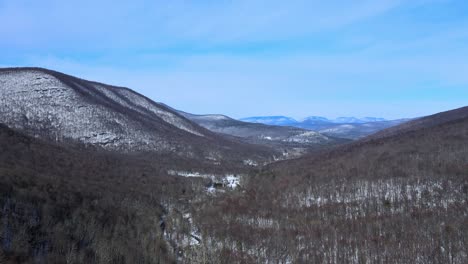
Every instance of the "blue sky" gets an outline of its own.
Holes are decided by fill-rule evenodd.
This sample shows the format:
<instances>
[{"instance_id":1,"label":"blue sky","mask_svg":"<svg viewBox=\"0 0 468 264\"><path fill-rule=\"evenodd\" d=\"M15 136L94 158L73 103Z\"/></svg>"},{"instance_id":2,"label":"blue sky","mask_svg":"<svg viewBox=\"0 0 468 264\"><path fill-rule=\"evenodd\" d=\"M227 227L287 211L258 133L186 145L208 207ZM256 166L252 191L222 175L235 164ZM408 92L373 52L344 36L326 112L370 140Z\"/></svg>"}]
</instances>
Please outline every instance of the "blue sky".
<instances>
[{"instance_id":1,"label":"blue sky","mask_svg":"<svg viewBox=\"0 0 468 264\"><path fill-rule=\"evenodd\" d=\"M260 115L286 115L299 118L311 115L335 116L380 116L388 118L415 117L468 105L468 0L387 0L325 1L303 0L293 1L260 0L216 1L212 0L184 1L174 0L168 1L150 0L118 1L0 0L0 66L41 66L85 78L131 88L159 102L193 113L221 113L236 117Z\"/></svg>"}]
</instances>

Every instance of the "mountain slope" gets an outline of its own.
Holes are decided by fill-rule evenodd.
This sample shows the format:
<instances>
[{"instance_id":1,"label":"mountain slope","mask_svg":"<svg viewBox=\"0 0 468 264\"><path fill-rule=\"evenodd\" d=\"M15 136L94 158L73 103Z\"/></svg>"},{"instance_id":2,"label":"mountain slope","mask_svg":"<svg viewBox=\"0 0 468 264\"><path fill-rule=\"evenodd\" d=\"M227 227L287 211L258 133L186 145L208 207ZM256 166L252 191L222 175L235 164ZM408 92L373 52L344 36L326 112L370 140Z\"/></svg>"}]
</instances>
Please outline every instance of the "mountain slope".
<instances>
[{"instance_id":1,"label":"mountain slope","mask_svg":"<svg viewBox=\"0 0 468 264\"><path fill-rule=\"evenodd\" d=\"M374 135L334 149L326 152L293 160L288 163L281 162L271 165L274 169L290 171L290 169L299 172L295 175L302 174L319 175L321 171L327 170L337 177L345 177L349 173L363 177L391 177L397 175L419 175L424 176L423 169L429 174L444 176L443 171L452 171L448 175L457 172L456 175L465 174L464 168L468 162L464 153L468 151L466 147L468 140L468 107L462 108L425 117L384 130ZM340 170L332 170L331 167L340 167ZM440 167L440 163L445 163L444 168ZM380 169L389 169L387 172ZM332 176L327 172L327 177Z\"/></svg>"},{"instance_id":2,"label":"mountain slope","mask_svg":"<svg viewBox=\"0 0 468 264\"><path fill-rule=\"evenodd\" d=\"M165 195L165 189L173 188L174 179L160 174L157 163L142 162L136 157L122 156L109 152L97 151L77 145L57 144L30 137L0 124L0 204L1 212L0 235L2 239L0 246L1 263L101 263L112 258L122 263L128 263L137 259L147 263L162 261L166 263L174 263L164 240L157 220L164 215L163 208L159 203L159 195ZM145 199L151 193L153 200ZM113 256L109 257L110 250L114 252Z\"/></svg>"},{"instance_id":3,"label":"mountain slope","mask_svg":"<svg viewBox=\"0 0 468 264\"><path fill-rule=\"evenodd\" d=\"M391 127L396 126L407 121L406 119L398 119L400 120L377 121L373 122L359 123L350 123L336 124L330 125L328 124L321 127L318 131L326 135L345 138L352 139L359 139L378 132L384 129Z\"/></svg>"},{"instance_id":4,"label":"mountain slope","mask_svg":"<svg viewBox=\"0 0 468 264\"><path fill-rule=\"evenodd\" d=\"M468 107L463 107L458 109L447 111L424 117L412 120L403 124L383 130L376 134L371 136L370 139L376 138L380 138L393 136L404 133L433 127L456 120L462 119L468 117Z\"/></svg>"},{"instance_id":5,"label":"mountain slope","mask_svg":"<svg viewBox=\"0 0 468 264\"><path fill-rule=\"evenodd\" d=\"M91 146L86 147L78 142L53 142L29 136L0 124L0 235L0 263L136 263L187 263L180 260L193 234L187 227L191 225L182 213L194 207L194 202L206 199L206 187L210 180L192 177L180 177L169 174L168 169L183 171L193 171L218 174L237 173L228 167L203 164L196 160L183 158L174 155L150 153L123 153Z\"/></svg>"},{"instance_id":6,"label":"mountain slope","mask_svg":"<svg viewBox=\"0 0 468 264\"><path fill-rule=\"evenodd\" d=\"M285 262L300 263L468 263L468 221L468 120L467 109L458 109L417 120L409 130L405 124L391 129L398 132L387 136L361 140L326 151L287 161L280 161L269 165L249 181L244 196L240 196L234 211L232 205L222 201L214 205L218 211L228 212L218 219L214 213L205 217L222 226L228 225L233 229L231 236L251 252L260 252L249 255L243 259L253 258L258 263L273 262L280 258Z\"/></svg>"},{"instance_id":7,"label":"mountain slope","mask_svg":"<svg viewBox=\"0 0 468 264\"><path fill-rule=\"evenodd\" d=\"M256 159L265 159L271 155L271 150L229 140L213 133L206 129L201 127L161 104L156 103L145 97L129 89L84 80L61 73L49 70L37 68L9 68L0 70L0 96L3 100L0 106L0 121L14 128L22 130L31 135L48 137L57 140L73 139L88 144L98 145L108 149L131 151L149 151L165 153L177 153L185 156L217 160L223 157L227 159L242 159L241 157Z\"/></svg>"}]
</instances>

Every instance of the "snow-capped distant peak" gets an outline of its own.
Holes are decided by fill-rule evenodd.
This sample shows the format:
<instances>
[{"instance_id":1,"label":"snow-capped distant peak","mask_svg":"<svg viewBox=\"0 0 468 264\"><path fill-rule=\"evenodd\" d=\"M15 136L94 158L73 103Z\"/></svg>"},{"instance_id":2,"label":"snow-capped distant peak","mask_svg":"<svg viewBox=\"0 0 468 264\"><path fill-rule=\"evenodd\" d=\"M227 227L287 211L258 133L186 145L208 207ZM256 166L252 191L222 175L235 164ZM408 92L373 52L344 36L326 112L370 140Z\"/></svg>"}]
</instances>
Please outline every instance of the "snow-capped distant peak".
<instances>
[{"instance_id":1,"label":"snow-capped distant peak","mask_svg":"<svg viewBox=\"0 0 468 264\"><path fill-rule=\"evenodd\" d=\"M270 125L288 125L297 123L298 122L294 119L290 117L284 116L258 116L254 117L250 117L238 119L241 121L253 123L260 123Z\"/></svg>"},{"instance_id":2,"label":"snow-capped distant peak","mask_svg":"<svg viewBox=\"0 0 468 264\"><path fill-rule=\"evenodd\" d=\"M363 122L358 118L354 117L339 117L335 119L332 121L335 123L359 123Z\"/></svg>"},{"instance_id":3,"label":"snow-capped distant peak","mask_svg":"<svg viewBox=\"0 0 468 264\"><path fill-rule=\"evenodd\" d=\"M362 121L369 122L381 122L386 121L388 120L384 118L372 117L365 117L361 119Z\"/></svg>"},{"instance_id":4,"label":"snow-capped distant peak","mask_svg":"<svg viewBox=\"0 0 468 264\"><path fill-rule=\"evenodd\" d=\"M328 118L320 116L310 116L305 118L301 121L304 122L330 122L330 120Z\"/></svg>"},{"instance_id":5,"label":"snow-capped distant peak","mask_svg":"<svg viewBox=\"0 0 468 264\"><path fill-rule=\"evenodd\" d=\"M371 117L358 118L354 117L339 117L332 121L335 123L343 124L346 123L350 124L365 123L378 122L385 121L387 120L383 118Z\"/></svg>"}]
</instances>

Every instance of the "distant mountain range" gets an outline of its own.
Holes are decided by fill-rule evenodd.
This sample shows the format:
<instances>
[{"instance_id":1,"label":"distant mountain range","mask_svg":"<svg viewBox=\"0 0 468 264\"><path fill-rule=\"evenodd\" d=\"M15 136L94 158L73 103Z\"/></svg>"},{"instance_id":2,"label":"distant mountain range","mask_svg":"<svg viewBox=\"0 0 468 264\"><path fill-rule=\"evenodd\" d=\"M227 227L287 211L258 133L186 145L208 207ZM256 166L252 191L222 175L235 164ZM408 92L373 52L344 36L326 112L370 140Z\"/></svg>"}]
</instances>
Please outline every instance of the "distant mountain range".
<instances>
[{"instance_id":1,"label":"distant mountain range","mask_svg":"<svg viewBox=\"0 0 468 264\"><path fill-rule=\"evenodd\" d=\"M361 118L351 117L339 117L335 119L329 119L325 117L319 116L311 116L307 117L300 121L290 117L284 116L258 116L254 117L248 117L239 119L239 120L247 122L268 124L269 125L293 125L299 123L311 122L315 122L320 123L318 122L341 124L359 124L373 122L378 122L389 121L385 118L373 117L365 117Z\"/></svg>"},{"instance_id":2,"label":"distant mountain range","mask_svg":"<svg viewBox=\"0 0 468 264\"><path fill-rule=\"evenodd\" d=\"M250 117L238 119L245 122L256 123L260 123L268 125L288 126L289 125L296 124L298 121L290 117L282 116L260 116L256 117Z\"/></svg>"},{"instance_id":3,"label":"distant mountain range","mask_svg":"<svg viewBox=\"0 0 468 264\"><path fill-rule=\"evenodd\" d=\"M227 116L218 114L198 115L188 113L181 111L177 111L182 115L197 124L207 129L220 134L238 137L249 143L264 145L274 148L283 152L283 154L289 157L300 155L306 151L318 149L339 144L345 143L349 140L327 136L317 132L302 128L288 126L270 125L240 121Z\"/></svg>"},{"instance_id":4,"label":"distant mountain range","mask_svg":"<svg viewBox=\"0 0 468 264\"><path fill-rule=\"evenodd\" d=\"M359 139L387 128L409 121L410 119L387 120L383 118L375 117L366 117L362 118L350 117L339 117L335 119L329 119L325 117L317 116L310 116L300 121L298 121L290 117L282 116L259 116L257 117L249 117L240 119L241 121L271 125L286 126L290 126L312 130L316 131L328 136L352 139Z\"/></svg>"}]
</instances>

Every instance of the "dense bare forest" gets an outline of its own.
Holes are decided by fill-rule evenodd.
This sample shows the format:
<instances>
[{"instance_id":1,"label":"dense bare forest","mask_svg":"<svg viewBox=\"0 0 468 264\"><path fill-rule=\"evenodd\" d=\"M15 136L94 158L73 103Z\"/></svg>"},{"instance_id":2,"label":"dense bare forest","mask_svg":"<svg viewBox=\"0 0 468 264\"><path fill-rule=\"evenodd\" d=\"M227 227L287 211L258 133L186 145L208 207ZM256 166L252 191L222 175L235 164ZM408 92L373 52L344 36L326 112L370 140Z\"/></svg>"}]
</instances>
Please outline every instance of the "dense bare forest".
<instances>
[{"instance_id":1,"label":"dense bare forest","mask_svg":"<svg viewBox=\"0 0 468 264\"><path fill-rule=\"evenodd\" d=\"M130 1L94 0L0 0L0 264L468 264L468 0L220 0L134 0Z\"/></svg>"},{"instance_id":2,"label":"dense bare forest","mask_svg":"<svg viewBox=\"0 0 468 264\"><path fill-rule=\"evenodd\" d=\"M11 262L124 263L411 263L467 263L468 213L468 177L466 173L468 152L468 119L462 118L428 128L364 142L359 142L301 159L276 163L259 171L246 171L242 186L234 190L218 190L211 194L205 190L210 183L208 179L175 177L167 174L166 168L208 170L208 167L190 161L167 157L122 155L71 143L59 146L27 137L2 126L1 138L3 150L1 158L2 188L2 260Z\"/></svg>"},{"instance_id":3,"label":"dense bare forest","mask_svg":"<svg viewBox=\"0 0 468 264\"><path fill-rule=\"evenodd\" d=\"M241 263L466 263L468 259L468 172L468 121L467 117L458 118L456 114L450 121L414 131L398 133L394 136L356 143L293 161L285 161L273 164L251 178L243 194L236 194L201 205L205 210L198 213L199 221L206 233L205 247L212 253L210 261L216 262L219 258Z\"/></svg>"},{"instance_id":4,"label":"dense bare forest","mask_svg":"<svg viewBox=\"0 0 468 264\"><path fill-rule=\"evenodd\" d=\"M210 173L221 174L230 171L246 172L240 169L228 166L221 169L211 169L206 165L190 160L150 153L139 155L126 155L110 152L99 148L68 142L59 145L25 136L2 125L0 129L0 144L2 148L0 155L1 258L2 262L13 263L171 263L181 256L179 245L172 241L172 237L190 237L190 233L183 228L184 222L176 222L182 217L181 213L199 193L203 194L212 181L208 179L176 177L167 173L168 168L184 171L192 170L203 171L210 169Z\"/></svg>"},{"instance_id":5,"label":"dense bare forest","mask_svg":"<svg viewBox=\"0 0 468 264\"><path fill-rule=\"evenodd\" d=\"M312 142L308 154L296 159L282 153L283 142L276 147L273 143L251 144L246 139L212 132L192 122L171 109L138 96L123 88L106 87L59 73L27 68L23 79L12 78L18 71L4 70L3 95L9 95L8 104L0 105L1 120L14 126L0 124L0 263L448 263L459 264L468 263L468 107L414 120L353 142L338 140L319 146ZM96 94L83 96L77 91L86 85ZM118 136L107 145L107 130ZM50 91L49 82L62 88L61 92ZM58 100L53 105L49 100L56 97L67 100L67 105ZM9 88L19 90L12 94ZM32 88L34 93L25 96Z\"/></svg>"}]
</instances>

